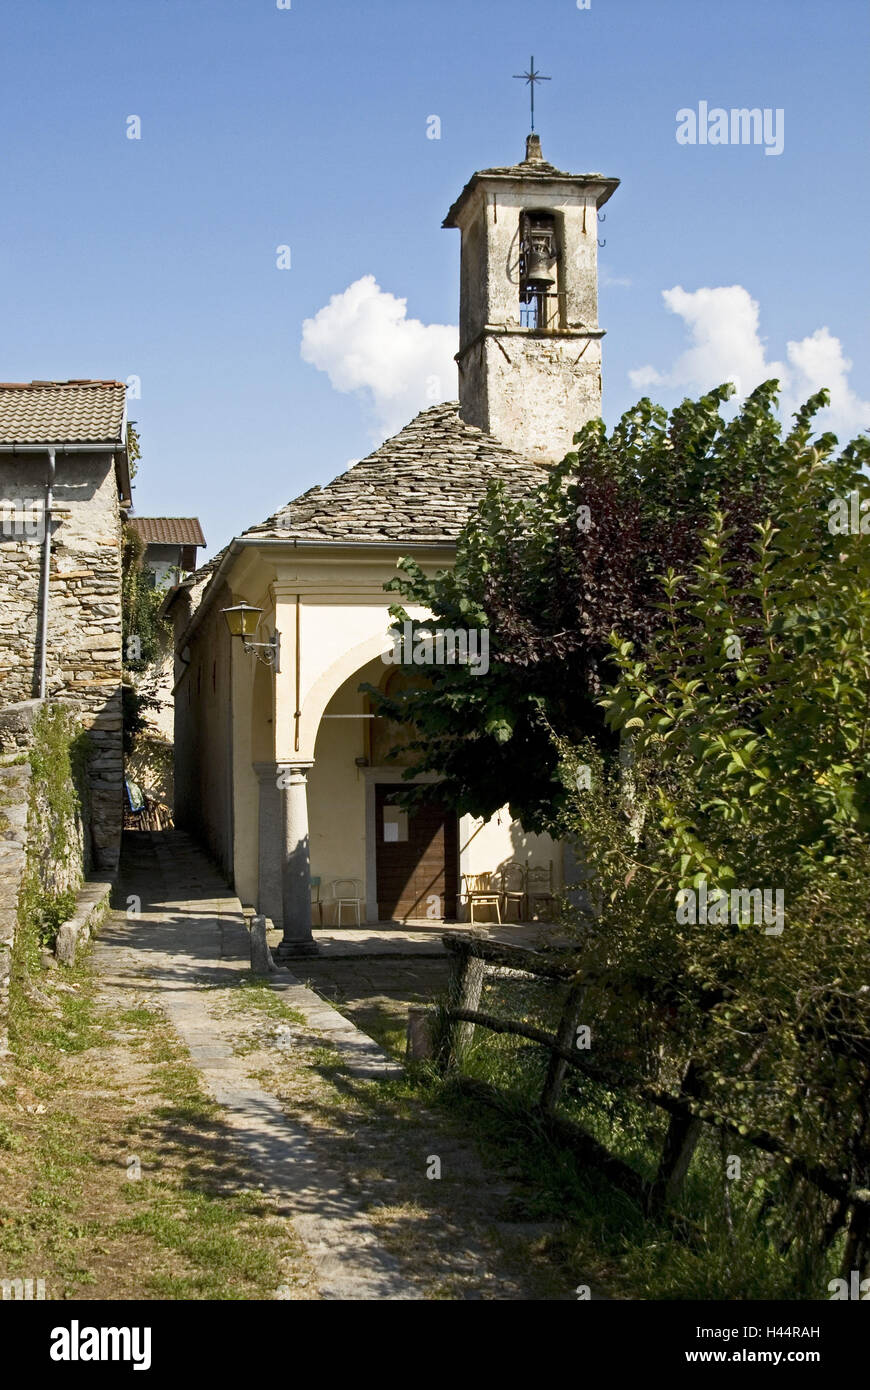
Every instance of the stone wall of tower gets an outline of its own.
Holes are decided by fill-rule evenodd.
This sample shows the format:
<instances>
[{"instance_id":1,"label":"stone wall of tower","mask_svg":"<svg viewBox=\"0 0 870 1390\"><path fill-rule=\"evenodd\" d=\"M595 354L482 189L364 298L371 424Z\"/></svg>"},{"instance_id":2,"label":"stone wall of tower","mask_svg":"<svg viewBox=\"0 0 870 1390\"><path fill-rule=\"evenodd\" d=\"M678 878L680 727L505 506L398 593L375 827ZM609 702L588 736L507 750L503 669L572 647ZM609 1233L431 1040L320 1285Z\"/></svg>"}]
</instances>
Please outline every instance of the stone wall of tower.
<instances>
[{"instance_id":1,"label":"stone wall of tower","mask_svg":"<svg viewBox=\"0 0 870 1390\"><path fill-rule=\"evenodd\" d=\"M459 390L461 418L487 431L518 452L542 462L560 460L572 446L574 432L601 414L601 331L598 324L598 209L611 195L619 181L598 175L566 175L543 161L536 137L529 137L526 162L508 169L488 170L474 176L446 218L445 225L462 230L460 309ZM553 220L557 255L545 326L525 323L521 312L520 273L523 213L547 213Z\"/></svg>"},{"instance_id":2,"label":"stone wall of tower","mask_svg":"<svg viewBox=\"0 0 870 1390\"><path fill-rule=\"evenodd\" d=\"M483 429L522 454L540 462L560 461L572 447L574 433L601 413L601 343L599 337L580 340L513 335L481 336L460 365L460 396L464 420Z\"/></svg>"}]
</instances>

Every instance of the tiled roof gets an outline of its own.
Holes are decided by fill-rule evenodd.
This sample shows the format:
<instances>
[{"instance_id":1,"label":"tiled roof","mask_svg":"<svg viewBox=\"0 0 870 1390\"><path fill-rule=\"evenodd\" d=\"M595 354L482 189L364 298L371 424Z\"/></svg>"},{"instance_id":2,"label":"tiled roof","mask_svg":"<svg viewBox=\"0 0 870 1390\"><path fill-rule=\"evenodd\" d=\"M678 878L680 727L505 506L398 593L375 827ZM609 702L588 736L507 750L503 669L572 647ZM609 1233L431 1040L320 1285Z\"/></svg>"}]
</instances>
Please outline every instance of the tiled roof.
<instances>
[{"instance_id":1,"label":"tiled roof","mask_svg":"<svg viewBox=\"0 0 870 1390\"><path fill-rule=\"evenodd\" d=\"M543 479L542 469L459 417L457 403L451 402L426 410L377 450L324 487L314 487L262 523L241 534L246 539L277 538L338 543L453 543L492 480L501 480L516 494L526 493Z\"/></svg>"},{"instance_id":2,"label":"tiled roof","mask_svg":"<svg viewBox=\"0 0 870 1390\"><path fill-rule=\"evenodd\" d=\"M0 383L0 442L9 444L117 442L122 446L126 443L124 435L126 387L118 381L77 380L62 382Z\"/></svg>"},{"instance_id":3,"label":"tiled roof","mask_svg":"<svg viewBox=\"0 0 870 1390\"><path fill-rule=\"evenodd\" d=\"M206 544L198 517L129 517L128 524L137 532L146 543L202 546Z\"/></svg>"}]
</instances>

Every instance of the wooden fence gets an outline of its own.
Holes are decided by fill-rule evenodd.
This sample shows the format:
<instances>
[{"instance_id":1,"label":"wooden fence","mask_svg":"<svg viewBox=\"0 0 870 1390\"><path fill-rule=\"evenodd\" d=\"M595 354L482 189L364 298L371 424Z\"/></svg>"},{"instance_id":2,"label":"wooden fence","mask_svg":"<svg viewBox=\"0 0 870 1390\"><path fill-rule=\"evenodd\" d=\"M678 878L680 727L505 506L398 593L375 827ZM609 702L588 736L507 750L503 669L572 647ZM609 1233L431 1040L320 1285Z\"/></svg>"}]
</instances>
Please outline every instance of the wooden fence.
<instances>
[{"instance_id":1,"label":"wooden fence","mask_svg":"<svg viewBox=\"0 0 870 1390\"><path fill-rule=\"evenodd\" d=\"M473 1037L475 1027L527 1039L549 1051L549 1062L538 1105L539 1112L553 1120L568 1067L608 1086L625 1089L671 1116L653 1182L631 1185L644 1194L649 1212L661 1214L677 1199L705 1123L784 1162L790 1170L839 1203L840 1227L849 1219L844 1269L870 1272L870 1189L852 1185L842 1177L789 1151L781 1139L762 1130L747 1134L744 1127L704 1106L701 1076L695 1062L689 1060L676 1095L638 1078L613 1077L578 1053L575 1043L577 1028L589 988L607 983L605 977L525 948L512 946L464 933L448 933L441 938L451 958L446 1017L451 1025L446 1056L447 1065L455 1064ZM565 985L566 991L556 1032L551 1033L532 1025L480 1012L479 1006L487 965L499 966ZM606 1155L623 1167L614 1155Z\"/></svg>"}]
</instances>

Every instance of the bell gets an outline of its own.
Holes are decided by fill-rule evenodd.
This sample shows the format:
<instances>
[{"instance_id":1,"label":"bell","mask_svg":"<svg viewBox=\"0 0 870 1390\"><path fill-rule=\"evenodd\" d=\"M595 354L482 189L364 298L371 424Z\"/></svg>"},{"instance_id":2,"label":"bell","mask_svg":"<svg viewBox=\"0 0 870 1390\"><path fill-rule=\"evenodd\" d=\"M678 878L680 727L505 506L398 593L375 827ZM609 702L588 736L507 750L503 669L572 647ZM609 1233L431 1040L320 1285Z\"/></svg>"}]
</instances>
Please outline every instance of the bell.
<instances>
[{"instance_id":1,"label":"bell","mask_svg":"<svg viewBox=\"0 0 870 1390\"><path fill-rule=\"evenodd\" d=\"M526 281L529 286L542 291L548 291L555 283L555 276L553 270L553 258L548 247L533 244L528 257L526 275Z\"/></svg>"},{"instance_id":2,"label":"bell","mask_svg":"<svg viewBox=\"0 0 870 1390\"><path fill-rule=\"evenodd\" d=\"M525 279L527 286L539 292L548 292L555 283L554 265L555 259L551 218L546 215L529 215L526 225L526 256Z\"/></svg>"}]
</instances>

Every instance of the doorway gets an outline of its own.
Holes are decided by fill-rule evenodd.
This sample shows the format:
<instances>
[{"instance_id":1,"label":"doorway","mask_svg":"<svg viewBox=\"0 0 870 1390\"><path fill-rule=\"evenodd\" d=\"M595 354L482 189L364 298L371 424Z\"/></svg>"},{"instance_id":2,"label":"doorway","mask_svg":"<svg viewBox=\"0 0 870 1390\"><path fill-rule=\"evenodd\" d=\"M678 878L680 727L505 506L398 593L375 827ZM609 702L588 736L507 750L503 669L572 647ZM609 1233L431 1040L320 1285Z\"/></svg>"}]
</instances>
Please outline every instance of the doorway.
<instances>
[{"instance_id":1,"label":"doorway","mask_svg":"<svg viewBox=\"0 0 870 1390\"><path fill-rule=\"evenodd\" d=\"M378 783L375 787L376 872L378 919L456 919L458 868L458 823L456 814L434 795L409 810L400 808L397 797L400 787L395 783Z\"/></svg>"}]
</instances>

